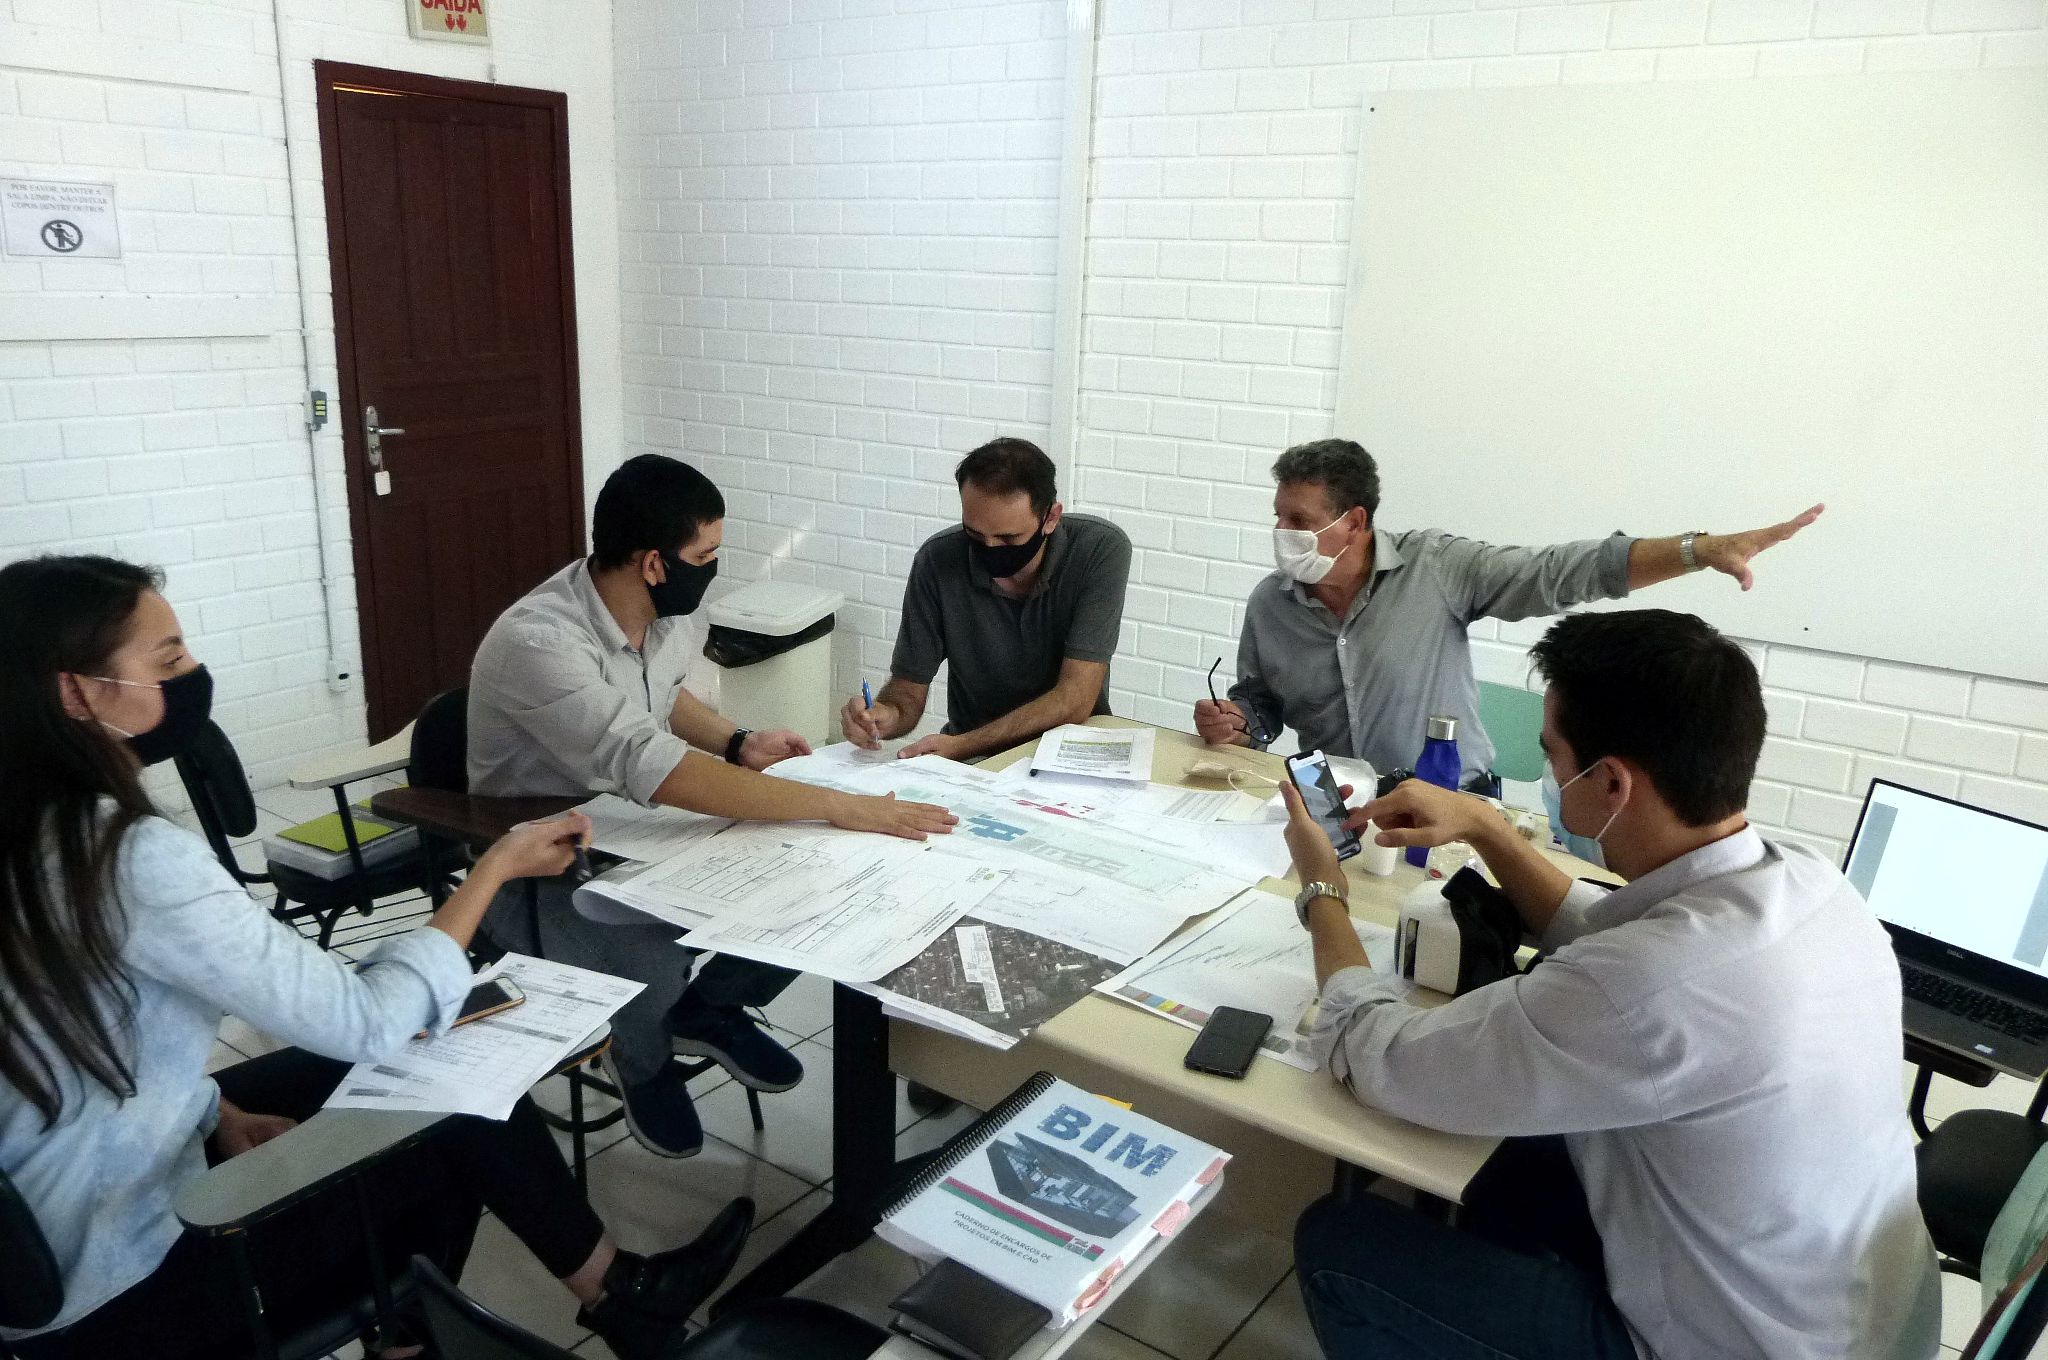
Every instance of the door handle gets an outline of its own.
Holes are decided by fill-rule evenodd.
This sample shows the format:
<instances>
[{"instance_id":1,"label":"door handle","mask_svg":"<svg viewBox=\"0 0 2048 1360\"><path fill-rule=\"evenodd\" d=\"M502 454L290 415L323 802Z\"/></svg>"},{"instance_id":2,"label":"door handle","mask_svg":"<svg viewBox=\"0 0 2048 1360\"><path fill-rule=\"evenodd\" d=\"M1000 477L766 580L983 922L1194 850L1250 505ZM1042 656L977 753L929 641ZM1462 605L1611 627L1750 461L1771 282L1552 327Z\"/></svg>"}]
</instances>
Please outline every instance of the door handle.
<instances>
[{"instance_id":1,"label":"door handle","mask_svg":"<svg viewBox=\"0 0 2048 1360\"><path fill-rule=\"evenodd\" d=\"M376 406L366 405L363 412L365 445L368 465L372 473L373 491L380 497L391 493L391 477L383 461L382 442L383 437L404 435L406 431L402 428L380 426Z\"/></svg>"}]
</instances>

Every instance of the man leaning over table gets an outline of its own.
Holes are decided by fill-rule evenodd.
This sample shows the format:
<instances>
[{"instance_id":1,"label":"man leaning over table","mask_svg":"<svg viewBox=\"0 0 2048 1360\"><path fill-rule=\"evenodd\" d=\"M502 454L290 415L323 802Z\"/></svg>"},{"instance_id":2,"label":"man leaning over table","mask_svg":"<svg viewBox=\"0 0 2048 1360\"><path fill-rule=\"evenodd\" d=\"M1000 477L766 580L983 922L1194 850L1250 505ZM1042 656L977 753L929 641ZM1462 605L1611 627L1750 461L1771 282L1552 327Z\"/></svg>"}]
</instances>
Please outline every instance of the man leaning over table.
<instances>
[{"instance_id":1,"label":"man leaning over table","mask_svg":"<svg viewBox=\"0 0 2048 1360\"><path fill-rule=\"evenodd\" d=\"M1546 953L1532 969L1431 1009L1408 1005L1369 961L1347 918L1344 877L1327 840L1290 789L1288 831L1323 1000L1311 1041L1328 1070L1363 1103L1433 1129L1510 1138L1502 1153L1526 1168L1543 1161L1528 1149L1560 1145L1555 1182L1526 1187L1551 1212L1453 1228L1373 1195L1319 1201L1297 1225L1297 1266L1315 1331L1330 1360L1415 1356L1932 1358L1938 1347L1940 1293L1933 1251L1917 1207L1913 1151L1899 1080L1899 973L1885 933L1835 866L1807 848L1763 840L1743 814L1766 723L1758 675L1743 649L1690 614L1636 611L1566 617L1532 651L1548 687L1541 743L1560 786L1564 828L1591 841L1624 885L1610 892L1569 878L1480 799L1410 780L1351 814L1354 828L1374 820L1386 845L1468 844L1478 852Z\"/></svg>"},{"instance_id":2,"label":"man leaning over table","mask_svg":"<svg viewBox=\"0 0 2048 1360\"><path fill-rule=\"evenodd\" d=\"M934 536L919 549L910 572L889 679L869 705L866 693L850 697L841 713L845 738L869 749L912 730L923 717L932 680L942 662L949 666L947 722L943 731L910 743L898 753L902 759L930 753L965 761L1000 751L1062 725L1108 713L1109 665L1117 646L1131 556L1130 540L1109 520L1066 511L1056 497L1055 465L1037 446L1020 438L998 438L968 453L956 467L963 522Z\"/></svg>"},{"instance_id":3,"label":"man leaning over table","mask_svg":"<svg viewBox=\"0 0 2048 1360\"><path fill-rule=\"evenodd\" d=\"M695 614L715 573L723 536L724 498L703 473L675 459L649 453L630 459L608 478L595 503L591 557L569 565L506 610L485 637L473 665L468 708L469 791L487 797L583 796L600 792L727 818L767 821L805 820L917 839L947 830L955 820L943 808L887 798L860 797L756 773L779 760L810 751L794 731L750 732L715 712L685 686L704 639ZM485 926L493 942L648 984L616 1018L603 1062L621 1091L629 1127L641 1144L659 1155L684 1158L701 1150L703 1134L678 1058L712 1057L740 1083L762 1091L787 1090L802 1077L801 1063L745 1012L776 997L795 976L784 968L718 955L691 981L693 954L675 945L680 932L668 925L597 925L575 912L566 879L539 884L541 940L534 941L524 893L502 894Z\"/></svg>"},{"instance_id":4,"label":"man leaning over table","mask_svg":"<svg viewBox=\"0 0 2048 1360\"><path fill-rule=\"evenodd\" d=\"M1211 744L1267 745L1284 725L1299 733L1301 748L1368 760L1380 773L1416 765L1432 715L1455 717L1466 788L1489 775L1495 750L1481 723L1466 627L1480 617L1513 620L1558 613L1573 605L1619 596L1701 569L1721 571L1750 589L1752 558L1814 522L1822 506L1771 527L1733 534L1691 533L1654 540L1622 535L1545 547L1498 546L1431 529L1392 531L1376 528L1381 482L1373 456L1352 440L1329 438L1289 447L1275 463L1275 571L1255 587L1248 602L1230 698L1195 703L1196 732Z\"/></svg>"}]
</instances>

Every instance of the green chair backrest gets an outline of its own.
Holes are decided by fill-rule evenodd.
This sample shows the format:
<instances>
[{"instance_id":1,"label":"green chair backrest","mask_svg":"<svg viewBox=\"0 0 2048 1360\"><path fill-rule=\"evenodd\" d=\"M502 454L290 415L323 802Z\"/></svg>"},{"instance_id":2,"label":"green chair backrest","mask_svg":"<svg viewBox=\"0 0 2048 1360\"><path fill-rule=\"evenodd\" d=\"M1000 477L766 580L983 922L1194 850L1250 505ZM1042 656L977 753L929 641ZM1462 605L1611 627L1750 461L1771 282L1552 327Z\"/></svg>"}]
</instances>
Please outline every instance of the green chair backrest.
<instances>
[{"instance_id":1,"label":"green chair backrest","mask_svg":"<svg viewBox=\"0 0 2048 1360\"><path fill-rule=\"evenodd\" d=\"M1543 696L1523 689L1486 682L1480 682L1480 720L1495 745L1494 772L1506 779L1529 782L1541 780L1546 761L1539 743L1543 716Z\"/></svg>"},{"instance_id":2,"label":"green chair backrest","mask_svg":"<svg viewBox=\"0 0 2048 1360\"><path fill-rule=\"evenodd\" d=\"M2013 1360L2029 1354L2042 1329L2045 1299L2036 1297L2044 1267L2048 1265L2048 1148L2043 1148L2033 1159L2004 1204L1988 1236L1982 1257L1980 1274L1984 1313L1965 1356L1968 1360L2007 1360L2008 1349Z\"/></svg>"}]
</instances>

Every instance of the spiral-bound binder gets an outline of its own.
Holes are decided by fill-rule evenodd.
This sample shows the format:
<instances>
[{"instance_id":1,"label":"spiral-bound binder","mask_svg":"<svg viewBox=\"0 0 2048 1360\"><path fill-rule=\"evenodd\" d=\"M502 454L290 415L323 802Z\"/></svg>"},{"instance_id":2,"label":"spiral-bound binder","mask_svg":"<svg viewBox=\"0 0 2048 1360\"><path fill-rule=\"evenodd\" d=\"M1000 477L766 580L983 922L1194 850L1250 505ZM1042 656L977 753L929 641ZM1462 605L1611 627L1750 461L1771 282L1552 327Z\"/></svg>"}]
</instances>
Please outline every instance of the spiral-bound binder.
<instances>
[{"instance_id":1,"label":"spiral-bound binder","mask_svg":"<svg viewBox=\"0 0 2048 1360\"><path fill-rule=\"evenodd\" d=\"M994 1107L947 1141L924 1167L880 1211L885 1218L945 1179L966 1159L994 1138L998 1131L1053 1086L1057 1079L1050 1072L1038 1071Z\"/></svg>"}]
</instances>

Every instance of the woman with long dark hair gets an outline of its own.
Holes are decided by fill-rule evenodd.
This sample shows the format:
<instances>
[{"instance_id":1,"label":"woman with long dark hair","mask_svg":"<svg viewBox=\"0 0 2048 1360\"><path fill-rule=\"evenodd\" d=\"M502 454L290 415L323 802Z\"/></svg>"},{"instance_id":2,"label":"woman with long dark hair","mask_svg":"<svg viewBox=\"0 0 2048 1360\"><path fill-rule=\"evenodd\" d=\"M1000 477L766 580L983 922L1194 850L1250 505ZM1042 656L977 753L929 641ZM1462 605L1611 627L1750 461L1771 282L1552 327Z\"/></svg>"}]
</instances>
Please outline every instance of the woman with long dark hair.
<instances>
[{"instance_id":1,"label":"woman with long dark hair","mask_svg":"<svg viewBox=\"0 0 2048 1360\"><path fill-rule=\"evenodd\" d=\"M180 1228L170 1208L178 1188L208 1164L263 1142L318 1110L350 1062L388 1056L419 1032L450 1025L472 981L464 951L496 890L510 879L563 872L590 826L579 814L519 828L489 849L426 926L388 940L356 968L274 920L227 876L200 838L157 816L139 781L141 766L174 756L207 721L213 682L187 649L156 572L103 557L44 557L0 567L0 1167L35 1215L64 1279L64 1306L49 1328L0 1338L22 1360L143 1354L158 1358L235 1353L246 1338L244 1316L217 1252ZM489 1207L584 1305L580 1317L625 1360L659 1352L732 1267L751 1223L751 1203L735 1200L693 1244L650 1258L619 1251L577 1188L536 1111L524 1100L508 1121L449 1118L426 1143L370 1171L388 1261L417 1250L458 1269L480 1205ZM362 1277L349 1206L322 1194L259 1229L255 1256L272 1325L283 1331ZM297 1046L207 1076L205 1066L222 1015L231 1013Z\"/></svg>"}]
</instances>

